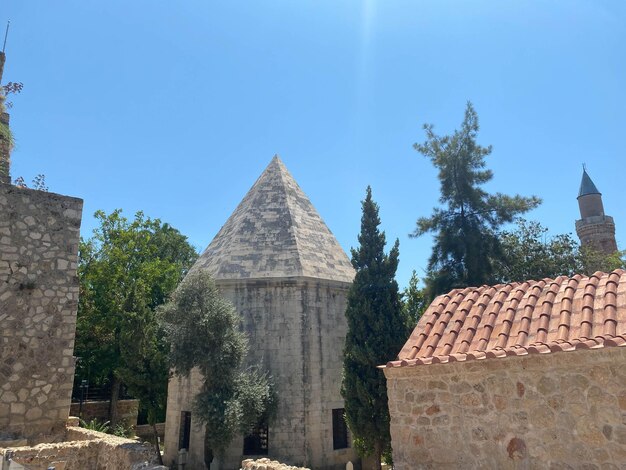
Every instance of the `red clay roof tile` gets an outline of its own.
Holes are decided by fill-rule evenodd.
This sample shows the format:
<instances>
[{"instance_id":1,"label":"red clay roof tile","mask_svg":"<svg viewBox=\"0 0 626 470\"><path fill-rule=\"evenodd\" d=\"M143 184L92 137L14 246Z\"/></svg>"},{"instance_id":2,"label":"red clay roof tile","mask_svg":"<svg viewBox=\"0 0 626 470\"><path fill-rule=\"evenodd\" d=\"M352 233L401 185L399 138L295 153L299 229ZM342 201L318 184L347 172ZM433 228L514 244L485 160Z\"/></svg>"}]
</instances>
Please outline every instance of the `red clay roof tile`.
<instances>
[{"instance_id":1,"label":"red clay roof tile","mask_svg":"<svg viewBox=\"0 0 626 470\"><path fill-rule=\"evenodd\" d=\"M596 349L606 347L626 347L626 270L617 270L611 273L597 272L588 277L576 275L571 278L564 276L558 278L475 288L457 289L436 298L428 308L398 356L398 360L387 363L387 367L400 367L452 362L458 362L534 354L545 354L583 349Z\"/></svg>"}]
</instances>

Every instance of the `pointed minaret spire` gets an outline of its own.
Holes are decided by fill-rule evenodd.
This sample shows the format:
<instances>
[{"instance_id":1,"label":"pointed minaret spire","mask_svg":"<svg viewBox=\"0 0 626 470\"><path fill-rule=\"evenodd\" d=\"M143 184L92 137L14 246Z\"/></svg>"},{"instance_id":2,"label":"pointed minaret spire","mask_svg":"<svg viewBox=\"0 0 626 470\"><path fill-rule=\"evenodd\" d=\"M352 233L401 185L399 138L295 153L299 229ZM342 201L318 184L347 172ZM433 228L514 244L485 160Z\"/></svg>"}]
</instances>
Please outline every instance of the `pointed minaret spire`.
<instances>
[{"instance_id":1,"label":"pointed minaret spire","mask_svg":"<svg viewBox=\"0 0 626 470\"><path fill-rule=\"evenodd\" d=\"M593 194L597 194L601 195L601 194L591 179L586 171L585 165L583 165L583 173L580 187L578 197L579 198L586 195Z\"/></svg>"},{"instance_id":2,"label":"pointed minaret spire","mask_svg":"<svg viewBox=\"0 0 626 470\"><path fill-rule=\"evenodd\" d=\"M578 197L577 196L581 219L576 221L576 231L582 246L587 246L604 253L609 254L615 252L617 248L615 237L615 225L612 217L605 215L601 193L591 179L583 164L583 172Z\"/></svg>"}]
</instances>

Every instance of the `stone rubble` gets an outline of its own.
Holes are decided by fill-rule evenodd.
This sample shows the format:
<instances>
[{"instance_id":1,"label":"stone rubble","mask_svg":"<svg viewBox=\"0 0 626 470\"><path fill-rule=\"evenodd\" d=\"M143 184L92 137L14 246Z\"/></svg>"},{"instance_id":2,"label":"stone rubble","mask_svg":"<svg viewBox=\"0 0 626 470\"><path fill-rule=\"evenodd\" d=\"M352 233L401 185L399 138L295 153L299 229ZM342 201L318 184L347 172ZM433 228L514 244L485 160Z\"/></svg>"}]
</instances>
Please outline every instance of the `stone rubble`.
<instances>
[{"instance_id":1,"label":"stone rubble","mask_svg":"<svg viewBox=\"0 0 626 470\"><path fill-rule=\"evenodd\" d=\"M257 460L249 459L243 460L241 466L242 466L241 470L311 470L304 467L299 467L291 466L281 463L277 461L270 460L269 458L263 458Z\"/></svg>"}]
</instances>

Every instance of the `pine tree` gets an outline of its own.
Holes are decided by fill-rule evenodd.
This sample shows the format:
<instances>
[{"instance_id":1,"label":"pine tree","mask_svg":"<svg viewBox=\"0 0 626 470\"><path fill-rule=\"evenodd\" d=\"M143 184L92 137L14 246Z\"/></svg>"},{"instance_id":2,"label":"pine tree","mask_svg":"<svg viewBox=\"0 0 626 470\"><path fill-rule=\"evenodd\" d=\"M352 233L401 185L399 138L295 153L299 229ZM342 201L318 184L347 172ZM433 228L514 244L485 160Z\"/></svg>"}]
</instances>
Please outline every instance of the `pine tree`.
<instances>
[{"instance_id":1,"label":"pine tree","mask_svg":"<svg viewBox=\"0 0 626 470\"><path fill-rule=\"evenodd\" d=\"M510 222L517 216L538 206L541 201L536 197L510 196L498 193L490 195L480 187L493 178L491 170L485 169L485 159L492 151L491 146L483 147L477 144L476 140L479 129L478 117L472 105L468 101L461 129L448 136L438 136L433 131L433 125L424 125L427 137L426 143L414 145L415 149L430 159L439 172L441 187L440 201L446 207L435 208L431 216L418 219L414 236L420 236L426 233L434 233L435 241L428 267L427 287L431 298L454 288L494 283L494 261L503 258L498 232L502 225Z\"/></svg>"},{"instance_id":2,"label":"pine tree","mask_svg":"<svg viewBox=\"0 0 626 470\"><path fill-rule=\"evenodd\" d=\"M380 465L381 455L390 453L390 438L386 383L384 375L376 366L383 364L397 355L408 335L408 323L403 313L395 275L398 263L399 245L397 239L389 254L385 254L385 234L378 229L380 222L377 205L372 199L371 188L367 187L366 199L362 203L361 231L358 239L360 248L351 250L353 266L356 270L356 275L349 293L346 314L348 325L344 354L344 371L341 395L345 398L346 421L354 437L355 446L361 455L374 455L376 463Z\"/></svg>"},{"instance_id":3,"label":"pine tree","mask_svg":"<svg viewBox=\"0 0 626 470\"><path fill-rule=\"evenodd\" d=\"M425 311L429 304L426 297L425 288L419 287L420 281L415 270L413 270L412 275L409 281L409 284L402 293L402 302L404 314L412 325L417 324L423 313Z\"/></svg>"}]
</instances>

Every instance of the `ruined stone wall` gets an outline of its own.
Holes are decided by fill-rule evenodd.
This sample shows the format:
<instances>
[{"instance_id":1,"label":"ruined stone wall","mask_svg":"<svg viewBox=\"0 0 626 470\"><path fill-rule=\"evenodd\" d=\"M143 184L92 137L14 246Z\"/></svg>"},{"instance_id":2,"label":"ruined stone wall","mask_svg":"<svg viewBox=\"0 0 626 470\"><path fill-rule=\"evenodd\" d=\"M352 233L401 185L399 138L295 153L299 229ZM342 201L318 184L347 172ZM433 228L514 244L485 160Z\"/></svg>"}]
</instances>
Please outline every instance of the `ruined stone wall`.
<instances>
[{"instance_id":1,"label":"ruined stone wall","mask_svg":"<svg viewBox=\"0 0 626 470\"><path fill-rule=\"evenodd\" d=\"M538 355L386 369L394 464L398 470L429 468L488 468L511 469L576 468L619 469L626 460L626 347L613 347L599 350L586 350Z\"/></svg>"},{"instance_id":2,"label":"ruined stone wall","mask_svg":"<svg viewBox=\"0 0 626 470\"><path fill-rule=\"evenodd\" d=\"M31 470L44 470L51 466L65 470L116 470L136 468L148 469L166 469L156 465L156 454L154 449L151 445L102 433L79 428L69 428L67 434L67 441L49 444L42 444L32 447L19 447L11 449L13 461ZM0 459L6 452L10 449L0 449Z\"/></svg>"},{"instance_id":3,"label":"ruined stone wall","mask_svg":"<svg viewBox=\"0 0 626 470\"><path fill-rule=\"evenodd\" d=\"M333 450L332 421L332 409L345 407L340 393L343 351L346 331L345 309L348 284L299 279L234 282L222 281L217 282L226 297L232 301L244 319L244 328L250 339L250 363L259 363L274 376L279 402L277 416L269 428L269 457L294 465L309 466L317 470L332 469L344 469L347 461L357 459L353 448ZM177 454L181 411L190 411L193 397L199 387L199 377L193 373L190 379L171 379L169 387L165 445L166 463L171 462ZM238 469L243 457L243 439L234 439L221 469L227 470ZM203 455L203 432L197 432L192 435L188 460L192 468L201 468Z\"/></svg>"},{"instance_id":4,"label":"ruined stone wall","mask_svg":"<svg viewBox=\"0 0 626 470\"><path fill-rule=\"evenodd\" d=\"M151 442L153 445L155 440L154 435L154 431L153 427L148 424L142 425L137 425L135 429L135 435L145 441ZM159 442L163 442L165 433L165 423L156 423L155 425L159 438Z\"/></svg>"},{"instance_id":5,"label":"ruined stone wall","mask_svg":"<svg viewBox=\"0 0 626 470\"><path fill-rule=\"evenodd\" d=\"M102 422L110 420L110 401L85 401L82 406L82 414L79 414L80 410L80 403L76 402L71 403L70 411L70 415L82 418L85 421L90 421L96 419ZM128 426L136 427L138 415L139 400L133 399L118 400L117 405L117 415L120 422L124 422Z\"/></svg>"},{"instance_id":6,"label":"ruined stone wall","mask_svg":"<svg viewBox=\"0 0 626 470\"><path fill-rule=\"evenodd\" d=\"M73 348L78 297L77 256L82 208L82 200L45 192L18 188L12 185L0 184L0 438L22 437L34 440L47 436L52 437L63 428L68 415L74 370Z\"/></svg>"},{"instance_id":7,"label":"ruined stone wall","mask_svg":"<svg viewBox=\"0 0 626 470\"><path fill-rule=\"evenodd\" d=\"M250 459L242 460L241 466L241 470L311 470L303 467L296 467L285 464L265 458L256 460Z\"/></svg>"}]
</instances>

